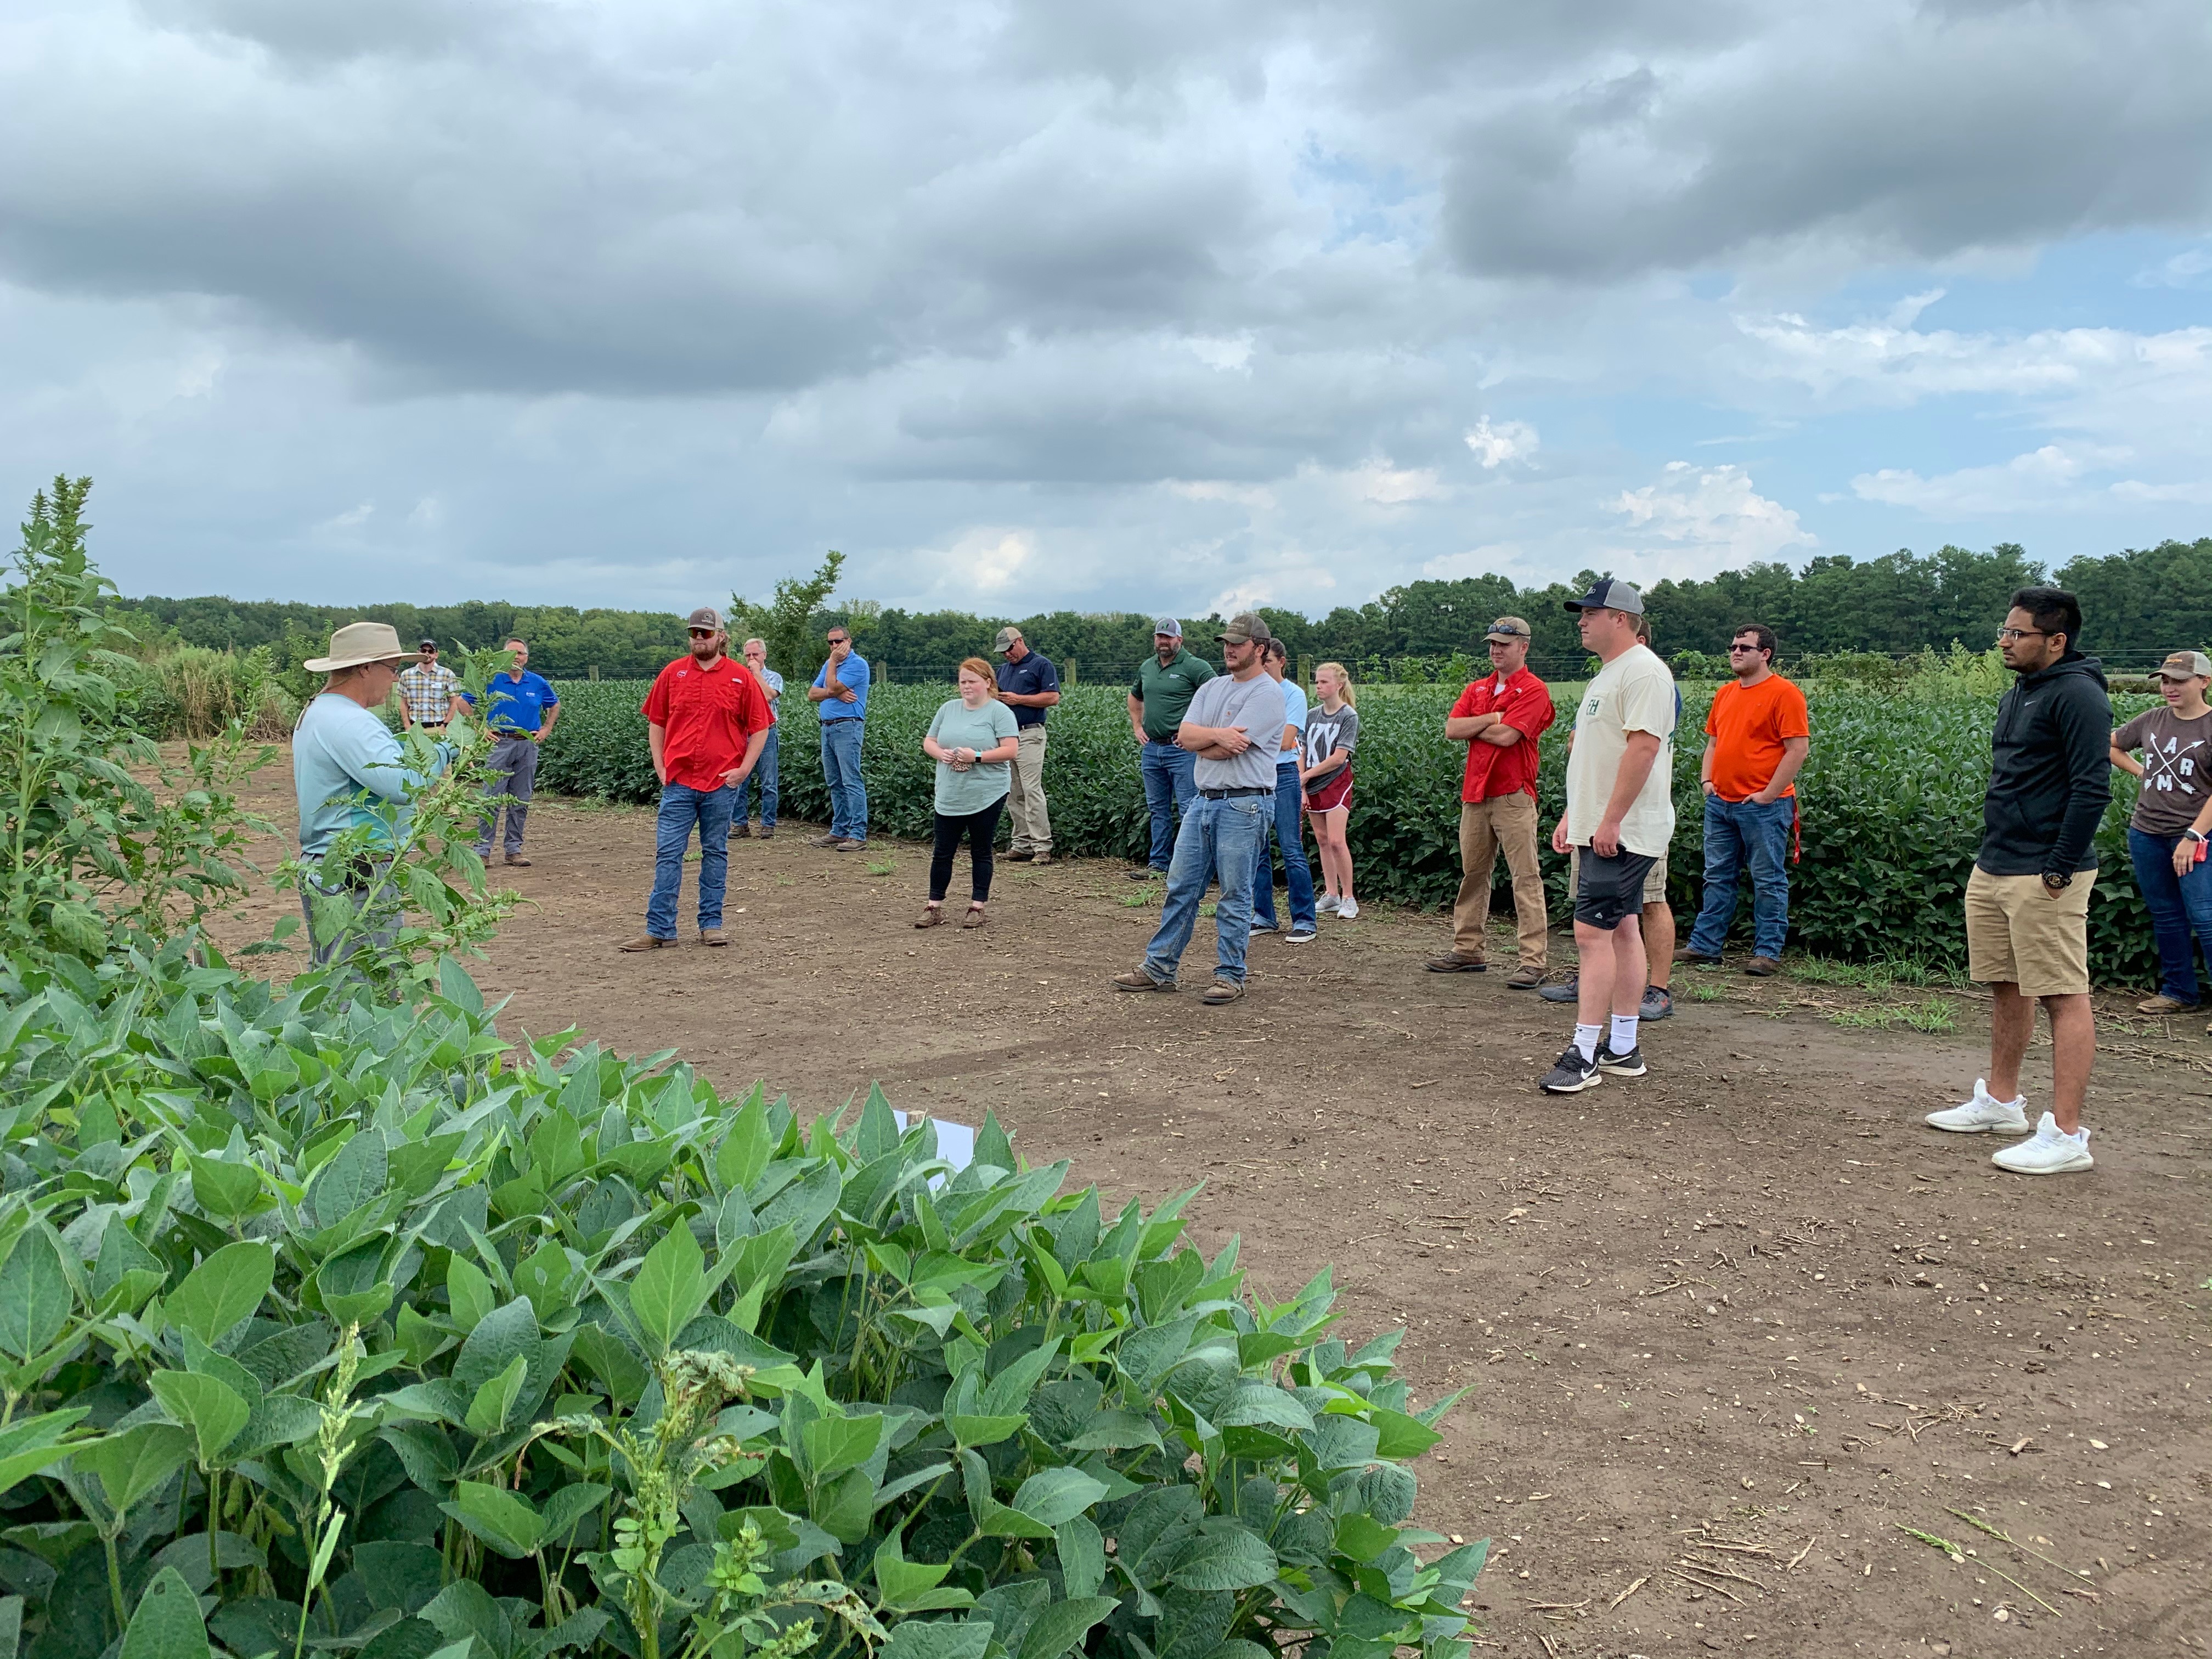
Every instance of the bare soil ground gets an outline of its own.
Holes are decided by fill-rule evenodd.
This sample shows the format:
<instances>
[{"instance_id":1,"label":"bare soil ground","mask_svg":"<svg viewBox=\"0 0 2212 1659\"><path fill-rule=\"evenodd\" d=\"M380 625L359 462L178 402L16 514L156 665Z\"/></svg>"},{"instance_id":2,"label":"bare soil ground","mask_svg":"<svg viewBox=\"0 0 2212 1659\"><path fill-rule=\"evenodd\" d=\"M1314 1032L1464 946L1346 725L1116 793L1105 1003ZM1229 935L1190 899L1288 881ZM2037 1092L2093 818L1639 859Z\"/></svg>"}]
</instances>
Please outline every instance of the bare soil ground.
<instances>
[{"instance_id":1,"label":"bare soil ground","mask_svg":"<svg viewBox=\"0 0 2212 1659\"><path fill-rule=\"evenodd\" d=\"M1929 1132L1920 1115L1963 1097L1985 1062L1986 1002L1954 993L1955 1035L1838 1027L1833 1016L1900 1000L1718 969L1678 975L1679 1014L1646 1032L1651 1075L1559 1101L1534 1089L1571 1020L1491 975L1430 975L1420 963L1448 941L1438 918L1367 911L1304 946L1255 938L1248 999L1219 1010L1199 1003L1213 948L1203 921L1178 996L1116 995L1109 975L1139 960L1158 902L1109 863L1003 866L988 929L915 932L927 850L879 842L861 855L808 848L802 824L732 845L727 951L696 945L687 870L684 949L624 957L614 946L641 927L653 850L648 812L540 799L517 887L532 900L478 977L535 1033L575 1024L627 1051L676 1048L728 1091L760 1079L817 1109L879 1080L896 1103L971 1123L994 1109L1032 1161L1065 1157L1113 1194L1158 1196L1203 1180L1192 1231L1208 1254L1241 1233L1255 1290L1277 1298L1334 1262L1347 1334L1407 1326L1401 1358L1420 1400L1469 1389L1422 1474L1421 1519L1443 1533L1495 1541L1476 1593L1480 1655L2179 1654L2204 1651L2212 1547L2212 1334L2200 1285L2212 1267L2212 1046L2191 1020L2151 1025L2111 998L2091 1106L2094 1172L2035 1181L1994 1170L1991 1139ZM1971 1551L1957 1562L1898 1529L1909 1525ZM1952 1511L1966 1511L2070 1572L1999 1541ZM2047 1099L2048 1064L2030 1060L2031 1106ZM283 902L270 898L245 927L260 934Z\"/></svg>"}]
</instances>

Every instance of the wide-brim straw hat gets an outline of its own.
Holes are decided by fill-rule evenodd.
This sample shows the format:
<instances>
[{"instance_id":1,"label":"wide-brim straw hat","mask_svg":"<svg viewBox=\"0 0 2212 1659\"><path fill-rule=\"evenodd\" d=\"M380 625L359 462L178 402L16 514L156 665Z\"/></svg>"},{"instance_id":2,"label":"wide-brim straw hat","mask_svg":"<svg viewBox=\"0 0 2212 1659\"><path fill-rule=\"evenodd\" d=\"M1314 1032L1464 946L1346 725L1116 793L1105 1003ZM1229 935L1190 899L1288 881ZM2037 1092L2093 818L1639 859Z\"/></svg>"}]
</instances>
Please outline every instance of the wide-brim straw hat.
<instances>
[{"instance_id":1,"label":"wide-brim straw hat","mask_svg":"<svg viewBox=\"0 0 2212 1659\"><path fill-rule=\"evenodd\" d=\"M397 630L391 625L363 621L349 623L331 635L327 657L306 660L301 666L309 672L329 673L371 663L403 659L409 654L402 647Z\"/></svg>"}]
</instances>

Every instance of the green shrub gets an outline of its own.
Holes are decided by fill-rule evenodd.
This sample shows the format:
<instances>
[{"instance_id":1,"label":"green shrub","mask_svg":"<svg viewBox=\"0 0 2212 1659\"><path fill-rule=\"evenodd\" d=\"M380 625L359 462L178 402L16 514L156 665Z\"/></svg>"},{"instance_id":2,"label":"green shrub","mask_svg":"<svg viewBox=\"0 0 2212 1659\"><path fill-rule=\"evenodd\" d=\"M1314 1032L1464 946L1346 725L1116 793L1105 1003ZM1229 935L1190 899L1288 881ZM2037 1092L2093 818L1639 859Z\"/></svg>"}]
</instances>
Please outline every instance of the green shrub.
<instances>
[{"instance_id":1,"label":"green shrub","mask_svg":"<svg viewBox=\"0 0 2212 1659\"><path fill-rule=\"evenodd\" d=\"M17 977L0 1042L6 1181L0 1203L0 1502L9 1512L0 1620L40 1659L131 1655L206 1653L201 1625L233 1655L358 1650L364 1659L527 1659L566 1650L641 1659L883 1653L894 1659L1260 1659L1299 1649L1355 1659L1464 1659L1462 1601L1485 1557L1480 1544L1420 1562L1412 1472L1449 1401L1414 1410L1385 1336L1356 1351L1333 1338L1328 1272L1279 1306L1247 1298L1234 1242L1209 1262L1182 1239L1184 1195L1110 1213L1097 1188L1066 1193L1066 1164L1027 1169L988 1118L968 1168L951 1170L925 1123L902 1130L878 1094L841 1129L763 1096L727 1103L684 1066L620 1060L567 1032L514 1044L451 963L435 994L399 1007L288 993L189 958L179 942L103 986L78 966Z\"/></svg>"},{"instance_id":2,"label":"green shrub","mask_svg":"<svg viewBox=\"0 0 2212 1659\"><path fill-rule=\"evenodd\" d=\"M1803 860L1792 870L1793 938L1816 954L1855 960L1916 953L1952 963L1964 961L1963 891L1979 842L1996 698L1974 692L1986 664L1971 653L1956 663L1931 656L1918 693L1817 684L1809 691L1815 738L1801 782ZM1433 909L1449 905L1460 882L1456 830L1465 747L1442 736L1455 687L1400 685L1364 698L1351 831L1361 896ZM1058 851L1141 860L1150 833L1121 686L1078 686L1052 714L1046 779ZM640 708L644 684L563 684L564 713L539 775L549 787L634 801L656 799ZM918 841L929 836L933 768L921 753L921 738L949 687L896 685L872 690L862 756L876 830ZM2103 869L2091 906L2092 963L2101 981L2137 982L2154 970L2154 945L2125 848L2125 820L2135 786L2116 773L2115 799L2097 839ZM1702 729L1713 688L1687 687L1674 769L1679 830L1669 850L1670 897L1686 927L1703 893ZM812 706L787 693L781 751L784 812L797 819L828 818ZM1567 737L1579 688L1555 688L1560 720L1542 740L1539 806L1546 835L1563 809ZM1567 913L1566 860L1542 853L1554 916ZM2116 720L2143 704L2120 698ZM1750 927L1747 892L1737 923Z\"/></svg>"}]
</instances>

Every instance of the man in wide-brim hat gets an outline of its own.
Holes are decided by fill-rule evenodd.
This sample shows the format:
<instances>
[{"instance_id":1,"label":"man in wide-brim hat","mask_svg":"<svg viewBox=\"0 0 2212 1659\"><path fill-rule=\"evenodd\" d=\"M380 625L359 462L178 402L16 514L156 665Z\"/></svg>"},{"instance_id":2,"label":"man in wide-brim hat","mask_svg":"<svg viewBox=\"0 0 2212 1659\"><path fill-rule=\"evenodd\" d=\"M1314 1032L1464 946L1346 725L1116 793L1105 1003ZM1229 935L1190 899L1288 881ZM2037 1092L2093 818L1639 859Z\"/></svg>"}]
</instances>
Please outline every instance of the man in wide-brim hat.
<instances>
[{"instance_id":1,"label":"man in wide-brim hat","mask_svg":"<svg viewBox=\"0 0 2212 1659\"><path fill-rule=\"evenodd\" d=\"M307 872L301 893L317 967L349 955L366 940L388 944L400 922L396 895L376 897L380 872L392 855L394 830L405 825L411 793L452 763L456 751L443 742L428 774L407 767L399 739L374 712L388 700L407 658L394 628L366 621L349 623L333 633L326 655L303 662L306 670L327 675L324 690L308 702L294 732L293 760L301 817L300 846ZM325 858L340 836L358 828L368 848L341 860Z\"/></svg>"}]
</instances>

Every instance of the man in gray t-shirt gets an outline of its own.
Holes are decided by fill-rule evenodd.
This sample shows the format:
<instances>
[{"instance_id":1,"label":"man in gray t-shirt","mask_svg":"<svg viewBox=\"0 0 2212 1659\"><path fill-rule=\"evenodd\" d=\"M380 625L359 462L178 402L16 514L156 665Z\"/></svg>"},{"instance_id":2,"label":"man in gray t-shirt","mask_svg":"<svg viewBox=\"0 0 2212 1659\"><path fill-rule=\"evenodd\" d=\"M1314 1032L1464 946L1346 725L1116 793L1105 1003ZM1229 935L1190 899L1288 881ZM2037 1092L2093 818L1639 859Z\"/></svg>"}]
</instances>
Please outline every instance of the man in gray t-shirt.
<instances>
[{"instance_id":1,"label":"man in gray t-shirt","mask_svg":"<svg viewBox=\"0 0 2212 1659\"><path fill-rule=\"evenodd\" d=\"M1200 684L1175 737L1177 746L1194 755L1198 797L1182 818L1170 862L1162 915L1142 966L1115 976L1116 988L1133 992L1176 990L1179 960L1192 935L1210 874L1219 878L1215 979L1202 1000L1211 1006L1231 1002L1243 996L1255 866L1273 815L1277 754L1286 719L1285 699L1279 685L1262 671L1262 649L1271 635L1264 620L1248 612L1236 617L1216 639L1223 647L1227 673Z\"/></svg>"}]
</instances>

